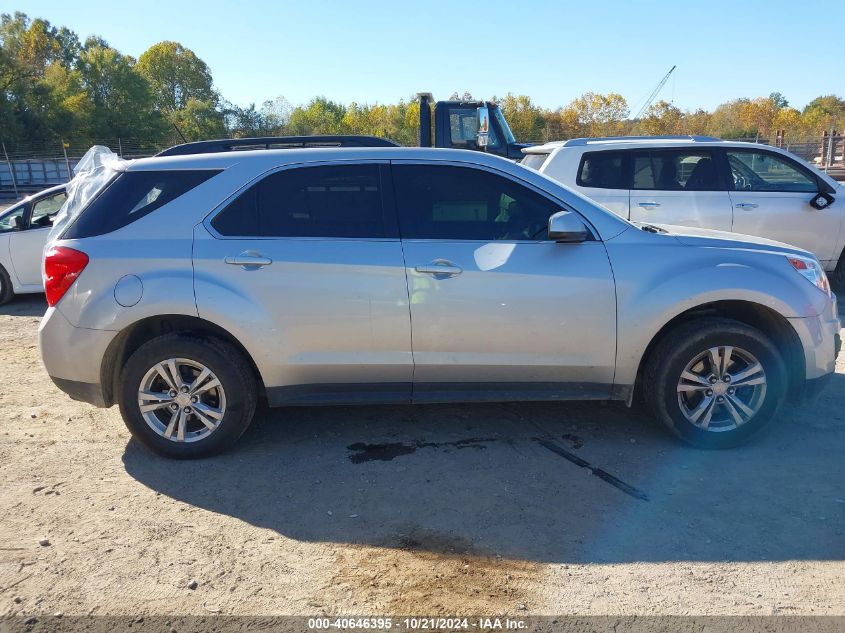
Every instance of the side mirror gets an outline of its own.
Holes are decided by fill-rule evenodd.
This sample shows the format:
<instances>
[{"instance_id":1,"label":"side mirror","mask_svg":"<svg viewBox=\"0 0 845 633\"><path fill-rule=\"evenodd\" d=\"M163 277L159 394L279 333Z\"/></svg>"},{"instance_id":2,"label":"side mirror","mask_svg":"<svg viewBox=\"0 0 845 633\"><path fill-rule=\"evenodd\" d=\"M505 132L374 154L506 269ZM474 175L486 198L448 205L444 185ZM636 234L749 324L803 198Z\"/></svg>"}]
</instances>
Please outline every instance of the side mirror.
<instances>
[{"instance_id":1,"label":"side mirror","mask_svg":"<svg viewBox=\"0 0 845 633\"><path fill-rule=\"evenodd\" d=\"M13 230L22 230L24 227L24 220L21 215L17 215L11 218L11 226Z\"/></svg>"},{"instance_id":2,"label":"side mirror","mask_svg":"<svg viewBox=\"0 0 845 633\"><path fill-rule=\"evenodd\" d=\"M487 106L482 106L477 109L477 146L480 148L484 148L488 145L489 125L489 112Z\"/></svg>"},{"instance_id":3,"label":"side mirror","mask_svg":"<svg viewBox=\"0 0 845 633\"><path fill-rule=\"evenodd\" d=\"M577 243L586 241L589 236L589 232L586 226L576 213L568 211L559 211L550 217L548 229L548 239L561 243Z\"/></svg>"},{"instance_id":4,"label":"side mirror","mask_svg":"<svg viewBox=\"0 0 845 633\"><path fill-rule=\"evenodd\" d=\"M833 196L828 193L824 192L820 192L813 197L810 201L809 204L817 210L821 210L831 205L835 200Z\"/></svg>"}]
</instances>

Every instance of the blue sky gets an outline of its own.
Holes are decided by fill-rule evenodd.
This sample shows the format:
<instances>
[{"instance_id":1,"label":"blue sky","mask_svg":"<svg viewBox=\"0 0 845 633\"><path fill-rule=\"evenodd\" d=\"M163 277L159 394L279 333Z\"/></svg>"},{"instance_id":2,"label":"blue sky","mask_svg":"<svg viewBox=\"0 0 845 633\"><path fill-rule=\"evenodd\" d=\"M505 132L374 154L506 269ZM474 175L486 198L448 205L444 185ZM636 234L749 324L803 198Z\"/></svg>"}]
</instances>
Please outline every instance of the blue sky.
<instances>
[{"instance_id":1,"label":"blue sky","mask_svg":"<svg viewBox=\"0 0 845 633\"><path fill-rule=\"evenodd\" d=\"M242 106L283 95L295 105L319 94L344 103L392 102L424 90L444 99L452 92L468 90L477 98L508 93L528 94L541 106L554 109L586 91L622 93L635 111L672 65L678 67L659 96L683 108L712 108L730 98L764 96L779 90L799 109L818 94L845 93L845 2L816 0L752 2L713 0L690 2L592 0L588 2L429 0L410 2L374 0L285 2L268 0L142 0L134 3L123 0L3 0L2 12L18 10L72 28L82 37L98 33L115 47L136 57L157 41L172 39L190 48L209 64L217 87L227 99Z\"/></svg>"}]
</instances>

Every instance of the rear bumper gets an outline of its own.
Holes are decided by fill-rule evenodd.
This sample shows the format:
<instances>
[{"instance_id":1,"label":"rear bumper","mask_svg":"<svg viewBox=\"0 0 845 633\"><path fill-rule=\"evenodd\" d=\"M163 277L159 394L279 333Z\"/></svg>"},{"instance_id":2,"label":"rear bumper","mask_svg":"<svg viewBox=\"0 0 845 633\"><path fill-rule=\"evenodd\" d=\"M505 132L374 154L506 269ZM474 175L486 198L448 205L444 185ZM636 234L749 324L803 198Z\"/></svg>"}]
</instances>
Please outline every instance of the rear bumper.
<instances>
[{"instance_id":1,"label":"rear bumper","mask_svg":"<svg viewBox=\"0 0 845 633\"><path fill-rule=\"evenodd\" d=\"M73 399L83 401L101 407L107 406L101 382L101 368L108 346L117 335L116 331L79 328L74 326L55 308L49 308L39 325L39 345L43 363L53 382Z\"/></svg>"},{"instance_id":2,"label":"rear bumper","mask_svg":"<svg viewBox=\"0 0 845 633\"><path fill-rule=\"evenodd\" d=\"M72 399L74 400L88 403L98 407L106 407L110 406L106 402L102 388L100 384L79 382L50 376L55 385Z\"/></svg>"}]
</instances>

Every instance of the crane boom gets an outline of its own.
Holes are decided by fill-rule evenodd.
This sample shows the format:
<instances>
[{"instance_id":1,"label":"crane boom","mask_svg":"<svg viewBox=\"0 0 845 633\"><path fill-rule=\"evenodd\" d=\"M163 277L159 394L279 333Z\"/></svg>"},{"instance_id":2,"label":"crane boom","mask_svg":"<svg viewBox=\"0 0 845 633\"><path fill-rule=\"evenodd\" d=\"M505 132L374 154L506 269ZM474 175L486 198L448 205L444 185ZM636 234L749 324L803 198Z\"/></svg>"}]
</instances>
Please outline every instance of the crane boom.
<instances>
[{"instance_id":1,"label":"crane boom","mask_svg":"<svg viewBox=\"0 0 845 633\"><path fill-rule=\"evenodd\" d=\"M648 109L675 69L677 65L673 65L651 93L642 107L634 118L635 120L639 120L646 111Z\"/></svg>"}]
</instances>

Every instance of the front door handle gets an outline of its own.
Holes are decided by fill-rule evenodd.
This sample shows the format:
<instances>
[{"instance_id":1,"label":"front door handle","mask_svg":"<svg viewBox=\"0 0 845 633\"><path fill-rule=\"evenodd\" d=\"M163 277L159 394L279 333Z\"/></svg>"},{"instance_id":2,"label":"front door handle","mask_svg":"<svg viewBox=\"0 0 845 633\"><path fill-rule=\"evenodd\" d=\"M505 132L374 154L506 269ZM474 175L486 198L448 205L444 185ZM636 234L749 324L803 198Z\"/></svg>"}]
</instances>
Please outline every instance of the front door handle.
<instances>
[{"instance_id":1,"label":"front door handle","mask_svg":"<svg viewBox=\"0 0 845 633\"><path fill-rule=\"evenodd\" d=\"M640 207L647 208L655 208L661 206L660 203L655 202L651 201L645 201L647 202L642 202L638 203Z\"/></svg>"},{"instance_id":2,"label":"front door handle","mask_svg":"<svg viewBox=\"0 0 845 633\"><path fill-rule=\"evenodd\" d=\"M455 276L462 273L462 268L456 265L452 262L444 259L436 259L427 265L415 266L415 272L434 275L436 277L442 277L442 278Z\"/></svg>"},{"instance_id":3,"label":"front door handle","mask_svg":"<svg viewBox=\"0 0 845 633\"><path fill-rule=\"evenodd\" d=\"M735 204L736 209L737 208L746 209L753 209L758 207L759 205L755 203L751 203L744 202Z\"/></svg>"},{"instance_id":4,"label":"front door handle","mask_svg":"<svg viewBox=\"0 0 845 633\"><path fill-rule=\"evenodd\" d=\"M272 259L265 257L259 253L251 251L245 251L236 256L226 256L224 260L225 264L241 266L247 269L254 269L269 265L272 263Z\"/></svg>"}]
</instances>

